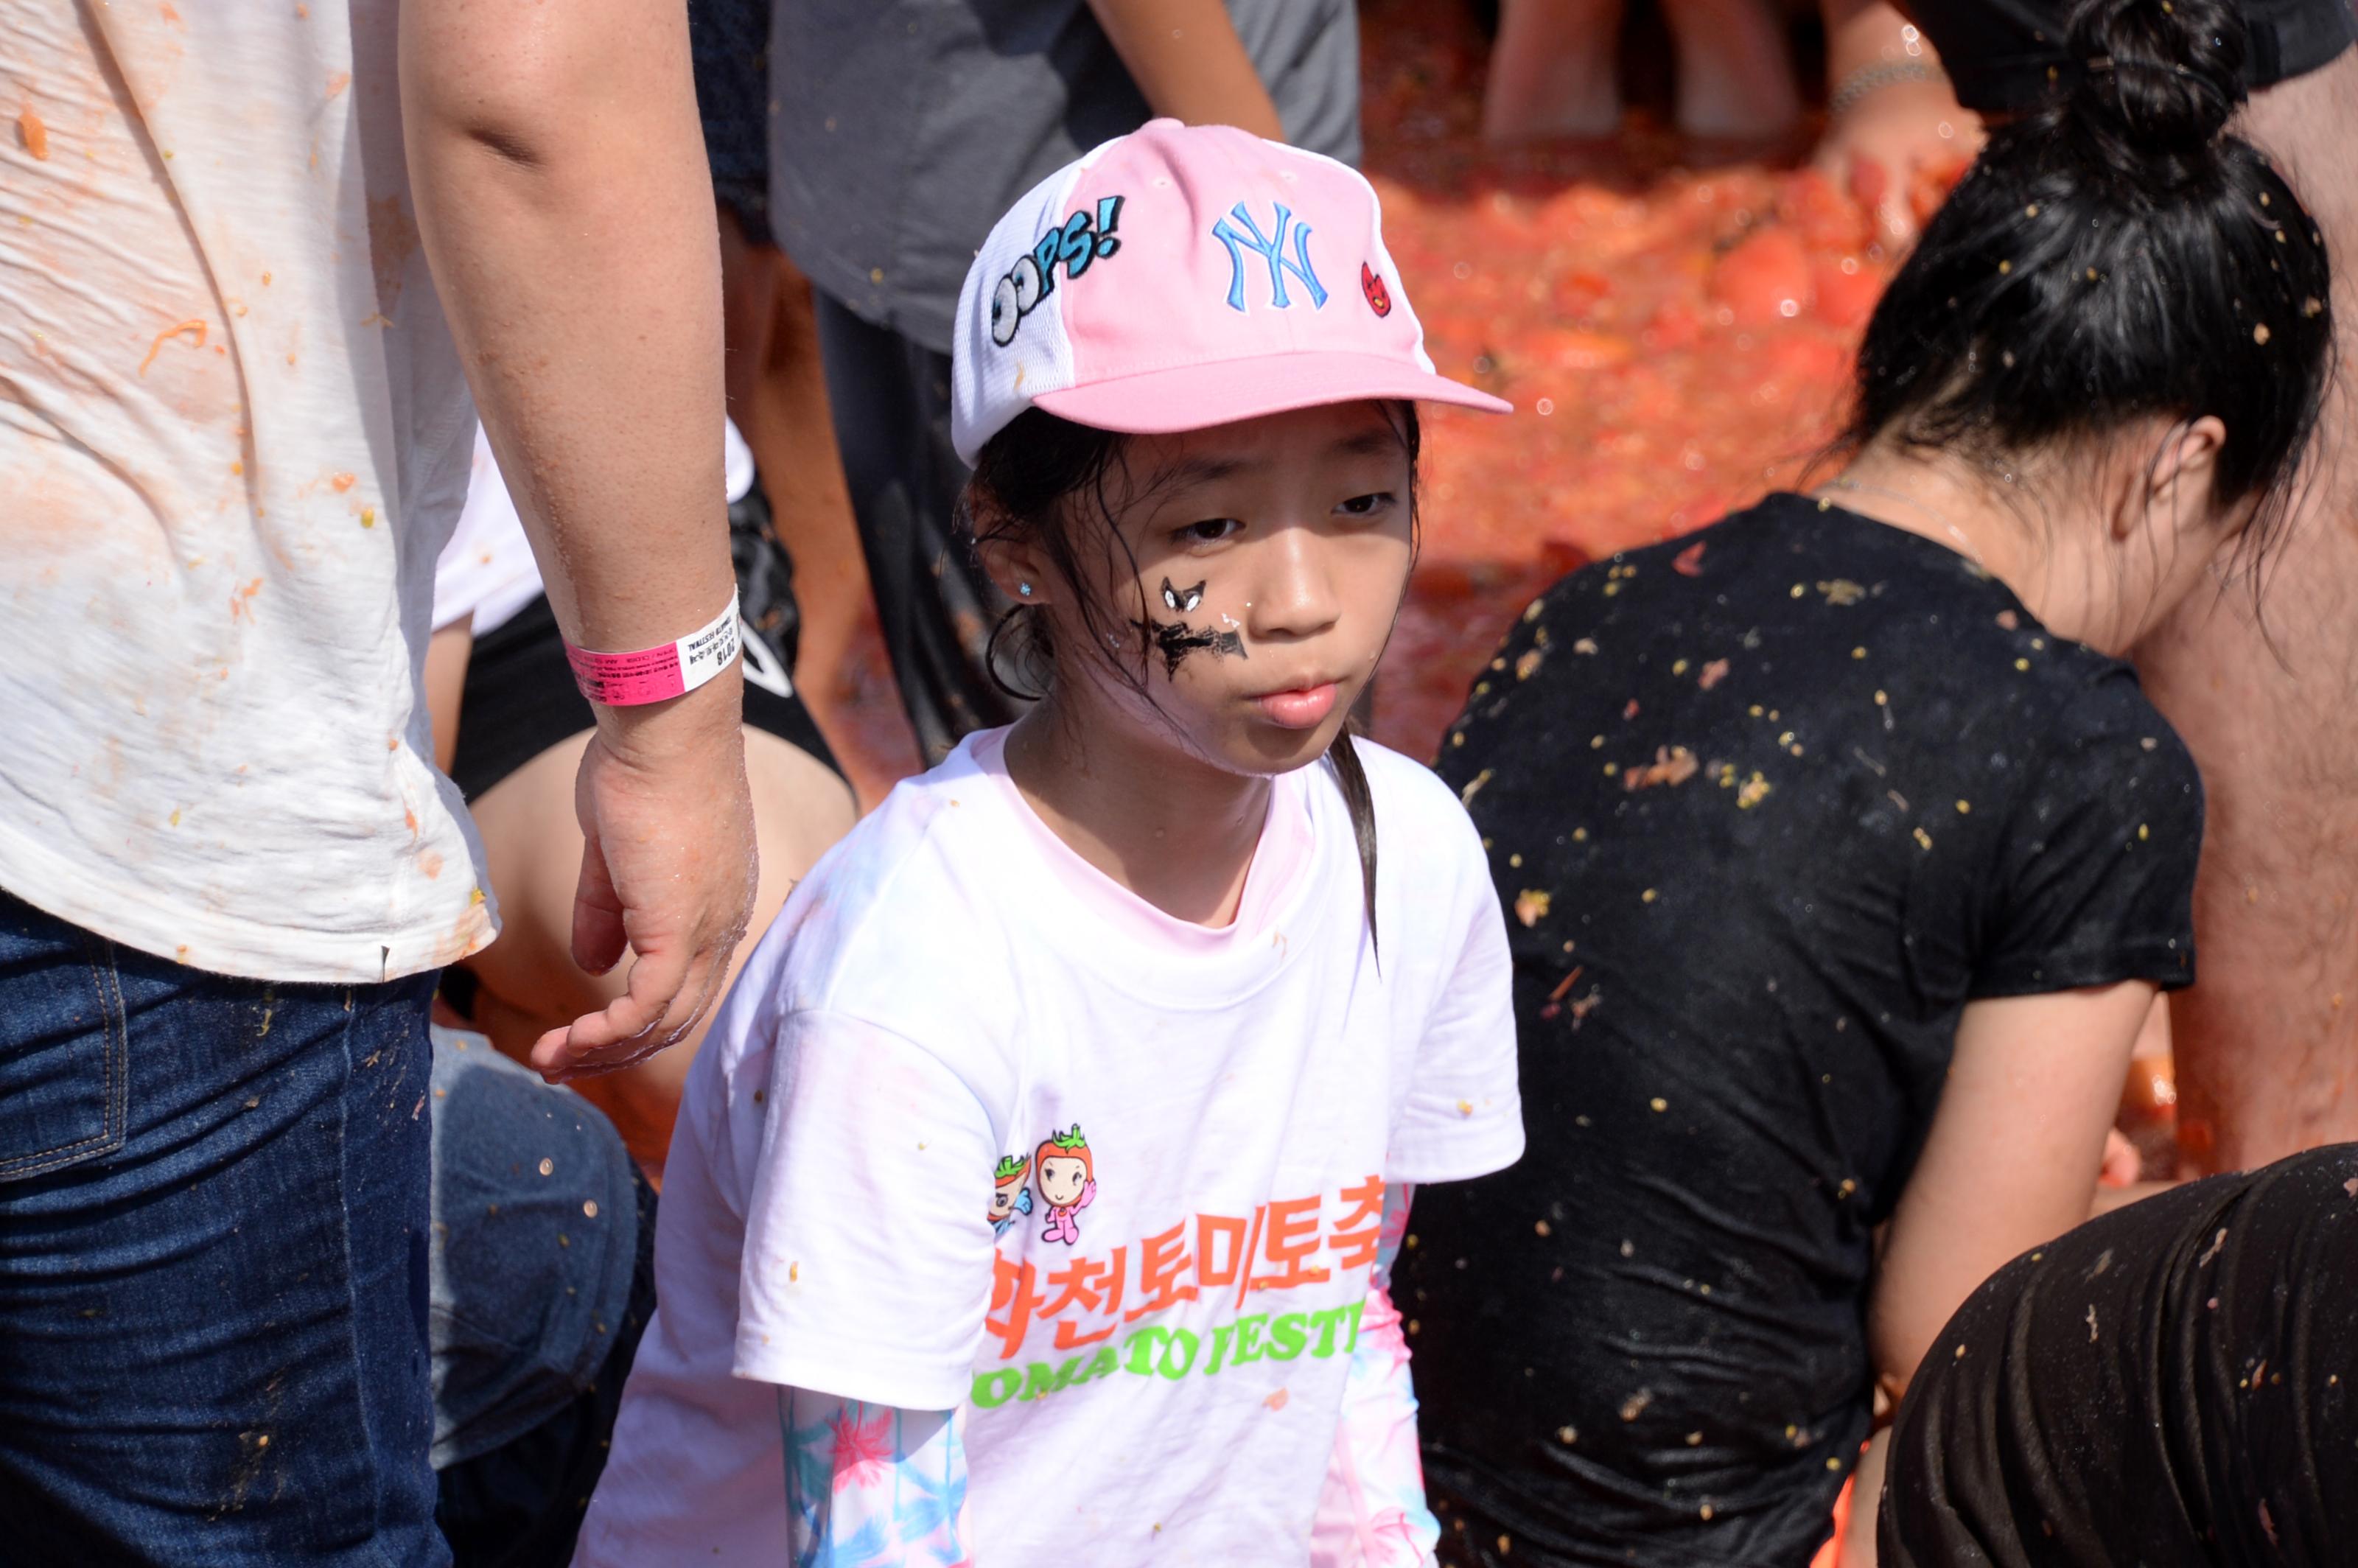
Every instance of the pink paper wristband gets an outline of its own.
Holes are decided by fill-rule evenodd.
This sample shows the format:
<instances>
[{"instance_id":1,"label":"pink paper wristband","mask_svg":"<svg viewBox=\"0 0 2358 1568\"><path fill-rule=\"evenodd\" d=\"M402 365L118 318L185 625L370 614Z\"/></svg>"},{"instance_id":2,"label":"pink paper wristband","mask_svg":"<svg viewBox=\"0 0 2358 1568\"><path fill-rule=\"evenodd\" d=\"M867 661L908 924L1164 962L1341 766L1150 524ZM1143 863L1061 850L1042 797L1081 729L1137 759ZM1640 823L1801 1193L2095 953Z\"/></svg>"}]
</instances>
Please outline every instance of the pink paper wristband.
<instances>
[{"instance_id":1,"label":"pink paper wristband","mask_svg":"<svg viewBox=\"0 0 2358 1568\"><path fill-rule=\"evenodd\" d=\"M665 700L694 690L725 670L741 654L739 597L733 592L729 607L706 626L675 642L629 653L597 653L565 643L565 651L581 694L591 702L610 706L633 706Z\"/></svg>"}]
</instances>

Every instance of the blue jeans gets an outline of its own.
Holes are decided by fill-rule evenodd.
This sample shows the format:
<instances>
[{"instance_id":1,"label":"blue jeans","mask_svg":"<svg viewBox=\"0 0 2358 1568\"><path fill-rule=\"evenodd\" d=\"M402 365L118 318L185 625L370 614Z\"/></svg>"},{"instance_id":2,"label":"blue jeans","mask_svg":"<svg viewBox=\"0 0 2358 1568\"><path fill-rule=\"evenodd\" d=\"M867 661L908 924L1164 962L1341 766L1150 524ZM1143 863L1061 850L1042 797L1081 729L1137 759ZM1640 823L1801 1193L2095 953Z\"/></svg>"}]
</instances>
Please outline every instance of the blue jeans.
<instances>
[{"instance_id":1,"label":"blue jeans","mask_svg":"<svg viewBox=\"0 0 2358 1568\"><path fill-rule=\"evenodd\" d=\"M434 1523L427 1324L430 975L352 989L265 983L209 975L111 944L0 892L0 1564L327 1564L438 1568L450 1560Z\"/></svg>"}]
</instances>

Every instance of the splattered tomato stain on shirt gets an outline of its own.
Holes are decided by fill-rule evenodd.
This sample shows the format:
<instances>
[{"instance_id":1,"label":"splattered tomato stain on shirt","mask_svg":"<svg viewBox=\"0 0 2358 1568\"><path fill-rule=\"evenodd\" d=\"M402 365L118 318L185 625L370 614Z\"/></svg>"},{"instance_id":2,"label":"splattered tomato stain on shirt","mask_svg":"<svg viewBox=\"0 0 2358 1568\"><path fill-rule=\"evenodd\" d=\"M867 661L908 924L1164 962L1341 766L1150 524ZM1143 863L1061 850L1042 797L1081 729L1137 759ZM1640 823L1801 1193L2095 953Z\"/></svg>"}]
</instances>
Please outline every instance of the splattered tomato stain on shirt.
<instances>
[{"instance_id":1,"label":"splattered tomato stain on shirt","mask_svg":"<svg viewBox=\"0 0 2358 1568\"><path fill-rule=\"evenodd\" d=\"M190 319L157 333L146 357L140 364L138 373L145 377L167 341L185 336L190 339L192 347L200 350L207 344L208 323L200 319Z\"/></svg>"}]
</instances>

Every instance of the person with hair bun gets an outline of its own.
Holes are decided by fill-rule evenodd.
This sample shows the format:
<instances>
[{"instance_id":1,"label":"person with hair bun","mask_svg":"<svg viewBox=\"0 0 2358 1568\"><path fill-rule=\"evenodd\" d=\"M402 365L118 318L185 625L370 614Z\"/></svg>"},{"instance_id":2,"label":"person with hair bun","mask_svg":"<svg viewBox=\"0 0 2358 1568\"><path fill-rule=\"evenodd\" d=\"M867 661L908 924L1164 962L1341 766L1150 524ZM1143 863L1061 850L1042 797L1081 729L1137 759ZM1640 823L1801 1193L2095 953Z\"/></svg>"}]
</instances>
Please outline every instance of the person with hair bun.
<instances>
[{"instance_id":1,"label":"person with hair bun","mask_svg":"<svg viewBox=\"0 0 2358 1568\"><path fill-rule=\"evenodd\" d=\"M2180 729L2204 773L2213 809L2195 905L2206 967L2202 987L2172 1003L2180 1152L2196 1171L2251 1168L2315 1143L2358 1138L2358 934L2342 870L2358 816L2342 782L2358 769L2358 727L2348 722L2358 665L2358 627L2348 612L2358 593L2358 405L2345 382L2326 401L2313 482L2268 574L2265 600L2191 599L2136 648L2134 660L2156 704ZM2358 13L2347 0L2238 0L2248 39L2240 76L2251 95L2237 127L2288 178L2340 254L2358 248ZM2074 77L2067 0L1908 0L1912 17L1937 46L1965 106L1990 118L2032 111ZM2358 302L2342 293L2340 362L2358 362Z\"/></svg>"},{"instance_id":2,"label":"person with hair bun","mask_svg":"<svg viewBox=\"0 0 2358 1568\"><path fill-rule=\"evenodd\" d=\"M2242 98L2243 27L2222 0L2094 0L2073 17L2069 92L1998 130L1892 281L1864 336L1846 467L1812 494L1777 494L1688 538L1595 563L1532 603L1478 682L1439 762L1480 828L1509 925L1530 1149L1512 1169L1422 1195L1394 1285L1416 1360L1427 1471L1450 1563L1803 1564L1826 1547L1838 1491L1875 1498L1880 1451L1863 1454L1877 1390L1897 1400L1956 1305L2002 1261L2084 1220L2133 1045L2158 997L2195 978L2190 906L2204 817L2200 774L2123 657L2180 603L2216 595L2218 573L2261 571L2304 487L2332 341L2326 246L2288 182L2227 127Z\"/></svg>"}]
</instances>

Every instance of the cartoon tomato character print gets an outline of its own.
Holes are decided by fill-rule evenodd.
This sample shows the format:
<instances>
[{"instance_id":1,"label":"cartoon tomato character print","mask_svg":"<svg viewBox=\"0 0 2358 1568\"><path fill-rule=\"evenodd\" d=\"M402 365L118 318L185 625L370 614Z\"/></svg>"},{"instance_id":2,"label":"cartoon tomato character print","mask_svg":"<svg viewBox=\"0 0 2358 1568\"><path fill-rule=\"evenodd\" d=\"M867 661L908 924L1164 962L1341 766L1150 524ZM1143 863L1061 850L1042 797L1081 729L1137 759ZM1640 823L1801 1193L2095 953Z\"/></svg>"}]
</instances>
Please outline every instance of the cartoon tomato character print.
<instances>
[{"instance_id":1,"label":"cartoon tomato character print","mask_svg":"<svg viewBox=\"0 0 2358 1568\"><path fill-rule=\"evenodd\" d=\"M1003 1235L1018 1215L1032 1213L1033 1206L1032 1193L1024 1182L1033 1165L1030 1158L1009 1155L1000 1159L994 1173L994 1184L989 1217L996 1235Z\"/></svg>"},{"instance_id":2,"label":"cartoon tomato character print","mask_svg":"<svg viewBox=\"0 0 2358 1568\"><path fill-rule=\"evenodd\" d=\"M1079 1238L1076 1213L1093 1203L1096 1194L1092 1153L1077 1122L1068 1130L1056 1132L1037 1146L1033 1162L1040 1198L1047 1205L1047 1215L1042 1234L1043 1239L1074 1245Z\"/></svg>"},{"instance_id":3,"label":"cartoon tomato character print","mask_svg":"<svg viewBox=\"0 0 2358 1568\"><path fill-rule=\"evenodd\" d=\"M1373 270L1369 264L1363 262L1361 280L1364 297L1378 318L1387 318L1390 313L1392 303L1386 280Z\"/></svg>"}]
</instances>

